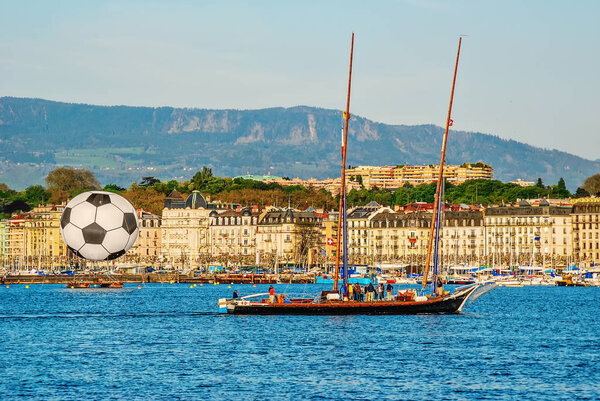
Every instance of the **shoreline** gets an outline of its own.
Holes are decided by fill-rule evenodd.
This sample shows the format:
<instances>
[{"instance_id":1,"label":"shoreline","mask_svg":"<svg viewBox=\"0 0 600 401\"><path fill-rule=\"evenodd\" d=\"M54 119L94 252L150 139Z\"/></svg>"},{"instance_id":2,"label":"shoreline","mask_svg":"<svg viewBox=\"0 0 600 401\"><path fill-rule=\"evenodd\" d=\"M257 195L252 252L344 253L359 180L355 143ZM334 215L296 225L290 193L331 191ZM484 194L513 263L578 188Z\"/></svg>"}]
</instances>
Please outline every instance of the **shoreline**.
<instances>
[{"instance_id":1,"label":"shoreline","mask_svg":"<svg viewBox=\"0 0 600 401\"><path fill-rule=\"evenodd\" d=\"M195 277L191 277L175 273L159 274L150 273L148 274L122 274L117 275L105 274L86 274L64 275L34 275L30 274L12 275L8 275L0 277L0 285L28 284L65 284L73 282L91 282L95 281L108 282L139 283L201 283L210 284L214 283L241 284L266 284L289 283L301 284L314 283L314 276L310 275L300 275L280 274L279 276L272 274L203 274Z\"/></svg>"}]
</instances>

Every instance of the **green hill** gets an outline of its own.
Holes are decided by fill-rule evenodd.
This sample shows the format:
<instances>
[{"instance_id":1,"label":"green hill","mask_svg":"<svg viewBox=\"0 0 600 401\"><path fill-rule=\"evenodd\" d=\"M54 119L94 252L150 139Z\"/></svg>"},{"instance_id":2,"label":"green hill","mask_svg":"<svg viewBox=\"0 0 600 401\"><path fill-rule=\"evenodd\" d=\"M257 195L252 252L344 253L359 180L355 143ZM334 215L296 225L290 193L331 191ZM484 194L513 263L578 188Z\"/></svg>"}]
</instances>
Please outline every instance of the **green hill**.
<instances>
[{"instance_id":1,"label":"green hill","mask_svg":"<svg viewBox=\"0 0 600 401\"><path fill-rule=\"evenodd\" d=\"M311 107L274 108L257 110L215 110L114 106L110 107L56 102L38 99L0 97L0 181L18 189L41 182L48 171L58 166L84 167L94 171L101 182L126 185L150 174L163 179L188 179L204 165L212 167L215 175L265 174L323 178L340 176L340 152L341 112ZM482 161L494 166L496 178L505 181L520 178L534 180L541 176L545 183L556 183L560 177L564 177L570 189L577 188L587 176L600 172L600 162L588 160L561 151L544 149L482 133L451 131L447 156L447 163L457 163ZM350 125L348 164L355 165L435 164L439 162L443 128L432 125L386 125L353 115Z\"/></svg>"}]
</instances>

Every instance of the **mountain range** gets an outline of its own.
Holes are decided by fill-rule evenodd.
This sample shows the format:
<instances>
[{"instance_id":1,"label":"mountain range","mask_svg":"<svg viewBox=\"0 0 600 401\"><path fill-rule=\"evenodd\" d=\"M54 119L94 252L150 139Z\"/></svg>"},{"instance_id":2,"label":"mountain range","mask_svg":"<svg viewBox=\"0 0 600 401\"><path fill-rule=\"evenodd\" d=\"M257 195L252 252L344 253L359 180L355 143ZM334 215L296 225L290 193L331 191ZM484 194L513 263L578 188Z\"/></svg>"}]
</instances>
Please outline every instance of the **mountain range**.
<instances>
[{"instance_id":1,"label":"mountain range","mask_svg":"<svg viewBox=\"0 0 600 401\"><path fill-rule=\"evenodd\" d=\"M341 111L304 106L250 110L215 110L163 107L101 106L50 101L41 99L2 97L0 101L0 180L16 190L42 182L48 171L59 166L83 167L92 170L103 184L114 183L125 187L144 176L155 176L161 179L189 179L204 166L212 167L214 175L229 176L263 174L305 178L340 177ZM540 148L516 141L476 132L450 131L446 163L482 162L493 165L495 178L505 181L516 179L536 180L540 176L546 184L555 184L562 176L572 191L587 177L600 172L600 162L585 159L565 152ZM438 164L444 129L433 125L391 125L375 122L359 116L352 116L349 130L348 165Z\"/></svg>"}]
</instances>

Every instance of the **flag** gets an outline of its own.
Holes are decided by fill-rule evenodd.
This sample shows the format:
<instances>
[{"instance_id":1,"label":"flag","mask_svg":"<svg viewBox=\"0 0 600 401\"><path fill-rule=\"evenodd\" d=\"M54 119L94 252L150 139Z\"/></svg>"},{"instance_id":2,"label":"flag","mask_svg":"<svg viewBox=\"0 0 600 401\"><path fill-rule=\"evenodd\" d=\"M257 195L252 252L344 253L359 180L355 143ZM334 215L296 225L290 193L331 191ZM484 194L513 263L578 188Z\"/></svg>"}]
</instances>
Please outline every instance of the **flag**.
<instances>
[{"instance_id":1,"label":"flag","mask_svg":"<svg viewBox=\"0 0 600 401\"><path fill-rule=\"evenodd\" d=\"M453 119L450 119L449 122L449 126L453 126Z\"/></svg>"},{"instance_id":2,"label":"flag","mask_svg":"<svg viewBox=\"0 0 600 401\"><path fill-rule=\"evenodd\" d=\"M343 113L343 117L344 119L348 118L348 119L350 118L350 114L345 112L344 110Z\"/></svg>"},{"instance_id":3,"label":"flag","mask_svg":"<svg viewBox=\"0 0 600 401\"><path fill-rule=\"evenodd\" d=\"M334 245L334 242L332 238L327 238L327 245Z\"/></svg>"}]
</instances>

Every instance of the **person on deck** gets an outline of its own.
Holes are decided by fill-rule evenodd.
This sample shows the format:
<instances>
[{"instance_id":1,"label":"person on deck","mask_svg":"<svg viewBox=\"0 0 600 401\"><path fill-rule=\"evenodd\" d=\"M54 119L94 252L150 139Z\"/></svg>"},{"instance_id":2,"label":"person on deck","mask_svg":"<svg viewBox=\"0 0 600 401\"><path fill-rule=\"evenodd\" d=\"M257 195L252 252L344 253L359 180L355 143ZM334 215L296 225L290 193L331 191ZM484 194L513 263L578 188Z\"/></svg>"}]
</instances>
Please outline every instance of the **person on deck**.
<instances>
[{"instance_id":1,"label":"person on deck","mask_svg":"<svg viewBox=\"0 0 600 401\"><path fill-rule=\"evenodd\" d=\"M387 287L387 300L390 301L391 301L391 296L393 289L393 287L390 282L389 284L388 282Z\"/></svg>"},{"instance_id":2,"label":"person on deck","mask_svg":"<svg viewBox=\"0 0 600 401\"><path fill-rule=\"evenodd\" d=\"M356 283L354 286L354 300L356 301L360 301L361 287L359 283Z\"/></svg>"},{"instance_id":3,"label":"person on deck","mask_svg":"<svg viewBox=\"0 0 600 401\"><path fill-rule=\"evenodd\" d=\"M437 296L441 296L443 293L443 284L442 279L438 276L436 280L436 294Z\"/></svg>"},{"instance_id":4,"label":"person on deck","mask_svg":"<svg viewBox=\"0 0 600 401\"><path fill-rule=\"evenodd\" d=\"M353 284L350 283L348 286L348 300L353 300L354 292L353 294L354 289Z\"/></svg>"},{"instance_id":5,"label":"person on deck","mask_svg":"<svg viewBox=\"0 0 600 401\"><path fill-rule=\"evenodd\" d=\"M233 298L233 300L239 299L237 298L239 297L237 291L237 290L234 290L232 298Z\"/></svg>"},{"instance_id":6,"label":"person on deck","mask_svg":"<svg viewBox=\"0 0 600 401\"><path fill-rule=\"evenodd\" d=\"M269 291L269 301L270 303L274 303L275 297L275 291L273 286L271 285L270 284Z\"/></svg>"},{"instance_id":7,"label":"person on deck","mask_svg":"<svg viewBox=\"0 0 600 401\"><path fill-rule=\"evenodd\" d=\"M366 302L372 302L373 300L373 294L375 289L372 283L369 283L366 288Z\"/></svg>"},{"instance_id":8,"label":"person on deck","mask_svg":"<svg viewBox=\"0 0 600 401\"><path fill-rule=\"evenodd\" d=\"M379 299L383 301L385 298L385 286L382 281L382 283L379 284Z\"/></svg>"}]
</instances>

